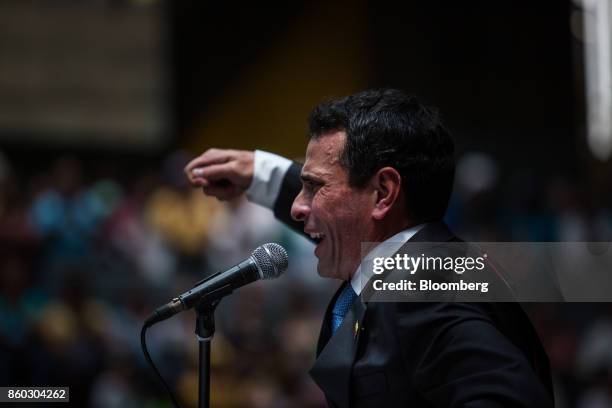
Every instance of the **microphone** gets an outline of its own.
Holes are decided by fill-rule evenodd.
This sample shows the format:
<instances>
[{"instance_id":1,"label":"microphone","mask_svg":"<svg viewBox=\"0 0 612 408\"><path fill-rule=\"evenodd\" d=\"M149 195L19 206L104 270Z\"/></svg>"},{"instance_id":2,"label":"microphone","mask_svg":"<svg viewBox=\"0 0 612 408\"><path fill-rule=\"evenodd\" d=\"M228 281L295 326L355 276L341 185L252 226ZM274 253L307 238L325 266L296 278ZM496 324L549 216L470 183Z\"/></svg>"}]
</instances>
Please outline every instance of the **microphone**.
<instances>
[{"instance_id":1,"label":"microphone","mask_svg":"<svg viewBox=\"0 0 612 408\"><path fill-rule=\"evenodd\" d=\"M205 299L210 302L217 300L232 293L235 289L260 279L273 279L278 277L288 268L288 258L286 250L280 245L275 243L266 243L253 251L250 257L225 271L215 273L199 282L192 288L159 308L146 320L145 325L150 326L185 310L191 309Z\"/></svg>"}]
</instances>

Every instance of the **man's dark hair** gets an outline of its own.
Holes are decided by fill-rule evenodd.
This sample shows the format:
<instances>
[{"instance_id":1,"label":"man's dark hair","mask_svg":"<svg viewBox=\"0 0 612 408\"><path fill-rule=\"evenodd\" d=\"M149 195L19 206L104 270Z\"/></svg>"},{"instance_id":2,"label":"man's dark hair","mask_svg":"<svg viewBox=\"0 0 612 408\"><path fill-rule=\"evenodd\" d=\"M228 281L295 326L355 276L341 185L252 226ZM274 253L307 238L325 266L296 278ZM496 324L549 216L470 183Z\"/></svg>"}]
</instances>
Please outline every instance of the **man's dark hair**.
<instances>
[{"instance_id":1,"label":"man's dark hair","mask_svg":"<svg viewBox=\"0 0 612 408\"><path fill-rule=\"evenodd\" d=\"M358 188L364 187L368 181L379 169L387 166L395 168L400 174L402 179L402 187L406 198L408 215L415 221L422 222L436 221L442 219L447 207L453 184L455 164L454 157L454 143L449 133L442 124L437 110L424 106L414 97L394 89L365 91L339 99L333 99L320 104L311 113L309 119L310 138L315 139L330 131L344 130L347 135L346 145L341 155L341 163L348 172L350 186Z\"/></svg>"}]
</instances>

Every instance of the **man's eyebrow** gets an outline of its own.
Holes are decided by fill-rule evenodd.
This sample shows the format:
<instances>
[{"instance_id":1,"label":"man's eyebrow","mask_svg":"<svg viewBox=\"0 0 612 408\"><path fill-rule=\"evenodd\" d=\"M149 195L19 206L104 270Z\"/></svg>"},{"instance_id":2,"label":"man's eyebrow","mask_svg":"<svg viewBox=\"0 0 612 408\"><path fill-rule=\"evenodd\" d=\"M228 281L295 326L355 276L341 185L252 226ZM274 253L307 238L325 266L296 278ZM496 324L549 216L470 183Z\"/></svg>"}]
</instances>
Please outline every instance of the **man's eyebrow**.
<instances>
[{"instance_id":1,"label":"man's eyebrow","mask_svg":"<svg viewBox=\"0 0 612 408\"><path fill-rule=\"evenodd\" d=\"M312 174L308 173L303 173L299 176L302 181L303 182L322 183L323 181L319 178Z\"/></svg>"}]
</instances>

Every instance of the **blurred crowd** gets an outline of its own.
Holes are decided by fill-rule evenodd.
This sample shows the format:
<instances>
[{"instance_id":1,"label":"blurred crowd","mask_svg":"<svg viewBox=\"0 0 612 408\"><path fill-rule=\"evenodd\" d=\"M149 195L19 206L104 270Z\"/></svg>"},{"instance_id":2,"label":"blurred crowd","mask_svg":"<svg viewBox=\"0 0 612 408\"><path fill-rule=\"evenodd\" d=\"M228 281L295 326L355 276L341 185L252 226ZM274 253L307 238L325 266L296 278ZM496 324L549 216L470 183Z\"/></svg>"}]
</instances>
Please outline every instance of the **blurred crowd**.
<instances>
[{"instance_id":1,"label":"blurred crowd","mask_svg":"<svg viewBox=\"0 0 612 408\"><path fill-rule=\"evenodd\" d=\"M176 152L155 170L143 169L129 176L110 162L91 170L86 162L74 157L61 157L42 172L24 178L14 172L7 158L2 161L0 179L0 230L1 238L0 311L0 383L4 385L70 385L70 400L77 406L110 407L168 406L168 400L141 354L139 339L140 326L153 309L211 273L228 267L246 258L254 248L266 242L279 242L287 249L293 262L281 280L256 283L240 290L240 294L224 300L217 310L217 330L213 343L213 403L226 406L321 406L321 396L306 375L312 356L327 293L334 287L318 280L309 242L276 222L270 212L241 200L222 204L187 186L182 171L188 157ZM182 400L193 406L197 397L197 347L194 312L188 312L149 329L149 348L154 360Z\"/></svg>"},{"instance_id":2,"label":"blurred crowd","mask_svg":"<svg viewBox=\"0 0 612 408\"><path fill-rule=\"evenodd\" d=\"M153 309L208 275L245 259L256 246L276 241L288 249L291 267L279 280L259 282L240 289L234 296L224 299L216 311L216 332L212 344L212 401L214 406L285 407L325 407L323 396L308 376L326 303L338 283L318 278L311 243L274 220L272 213L242 200L221 203L188 186L181 170L191 156L177 151L161 162L129 170L110 160L93 164L79 157L59 157L38 171L23 174L7 156L0 157L0 385L69 386L73 406L112 407L169 407L168 399L142 356L139 339L140 326ZM593 203L577 181L566 179L540 179L529 172L502 177L492 158L479 152L463 156L458 166L456 186L447 221L466 239L485 241L567 241L610 240L612 232L611 196ZM612 406L612 307L606 304L532 304L527 306L551 358L559 407L599 408ZM160 370L186 406L197 405L197 346L194 313L187 312L154 326L148 333L149 350Z\"/></svg>"}]
</instances>

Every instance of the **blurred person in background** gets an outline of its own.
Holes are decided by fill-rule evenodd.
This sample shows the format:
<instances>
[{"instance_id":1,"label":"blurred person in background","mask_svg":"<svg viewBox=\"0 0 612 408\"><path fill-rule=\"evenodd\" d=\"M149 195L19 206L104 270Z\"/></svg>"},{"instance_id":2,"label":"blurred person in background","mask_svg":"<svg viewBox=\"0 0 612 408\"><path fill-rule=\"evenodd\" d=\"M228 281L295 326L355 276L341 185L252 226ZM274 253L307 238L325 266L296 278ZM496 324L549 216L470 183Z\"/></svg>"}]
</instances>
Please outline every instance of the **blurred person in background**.
<instances>
[{"instance_id":1,"label":"blurred person in background","mask_svg":"<svg viewBox=\"0 0 612 408\"><path fill-rule=\"evenodd\" d=\"M402 406L435 407L483 406L546 407L553 405L551 381L547 357L529 321L517 304L405 303L364 302L359 295L364 287L359 277L361 242L383 242L391 239L405 241L440 241L457 240L441 220L447 207L454 176L454 144L435 111L420 104L416 99L396 90L375 90L325 102L314 108L309 120L310 135L304 167L268 152L210 149L189 163L184 170L193 186L202 187L205 193L223 200L233 199L245 192L250 200L273 210L276 217L310 236L317 245L318 271L321 276L344 281L328 306L319 338L316 362L310 374L324 392L330 406Z\"/></svg>"}]
</instances>

